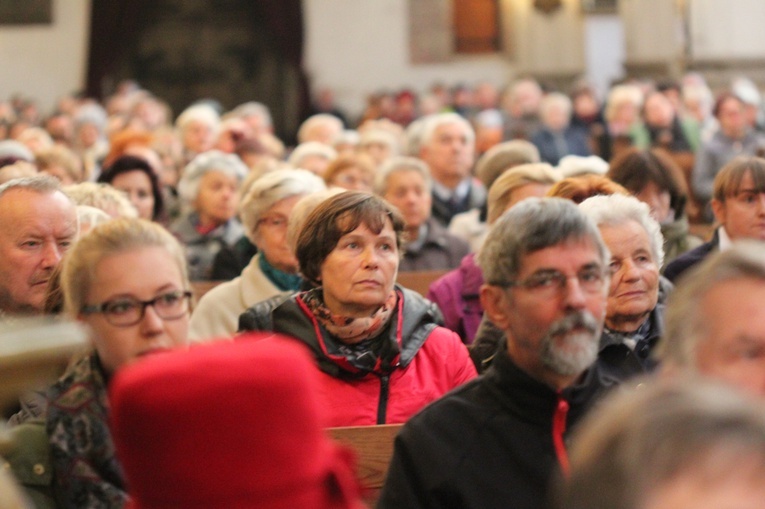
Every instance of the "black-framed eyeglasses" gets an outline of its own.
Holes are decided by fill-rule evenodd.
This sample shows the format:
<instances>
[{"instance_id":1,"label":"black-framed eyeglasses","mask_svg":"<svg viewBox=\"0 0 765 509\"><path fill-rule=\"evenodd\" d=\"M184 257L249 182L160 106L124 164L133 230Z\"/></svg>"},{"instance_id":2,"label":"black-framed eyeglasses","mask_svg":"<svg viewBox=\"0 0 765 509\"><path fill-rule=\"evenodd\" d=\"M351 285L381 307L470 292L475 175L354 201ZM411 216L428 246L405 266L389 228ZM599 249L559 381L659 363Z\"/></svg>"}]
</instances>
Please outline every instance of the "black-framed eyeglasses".
<instances>
[{"instance_id":1,"label":"black-framed eyeglasses","mask_svg":"<svg viewBox=\"0 0 765 509\"><path fill-rule=\"evenodd\" d=\"M544 296L553 296L558 294L566 288L568 279L572 278L576 278L579 286L584 292L593 294L603 291L604 286L604 282L609 275L607 270L599 266L585 267L579 271L573 276L569 276L557 270L546 270L535 273L525 279L506 282L495 282L490 284L504 288L515 287L519 287Z\"/></svg>"},{"instance_id":2,"label":"black-framed eyeglasses","mask_svg":"<svg viewBox=\"0 0 765 509\"><path fill-rule=\"evenodd\" d=\"M189 311L189 303L193 292L177 290L161 294L150 300L144 301L129 297L121 297L95 305L86 305L81 308L80 313L89 314L99 313L103 314L108 323L115 326L124 327L135 325L143 319L147 307L152 306L159 317L164 320L170 320L179 319Z\"/></svg>"}]
</instances>

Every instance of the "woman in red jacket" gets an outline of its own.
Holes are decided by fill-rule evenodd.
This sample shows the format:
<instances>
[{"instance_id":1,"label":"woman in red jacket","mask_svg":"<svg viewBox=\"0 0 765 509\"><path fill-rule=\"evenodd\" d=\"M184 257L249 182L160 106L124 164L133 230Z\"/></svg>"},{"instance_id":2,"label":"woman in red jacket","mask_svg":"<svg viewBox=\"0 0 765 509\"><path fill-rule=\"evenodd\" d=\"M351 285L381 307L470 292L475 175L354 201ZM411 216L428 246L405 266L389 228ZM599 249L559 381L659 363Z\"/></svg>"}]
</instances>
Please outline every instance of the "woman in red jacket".
<instances>
[{"instance_id":1,"label":"woman in red jacket","mask_svg":"<svg viewBox=\"0 0 765 509\"><path fill-rule=\"evenodd\" d=\"M296 253L303 276L318 286L313 289L294 295L272 309L269 317L274 331L290 335L310 347L323 375L320 390L328 407L332 426L368 425L403 422L428 403L477 375L466 350L457 334L437 325L441 316L435 306L414 292L394 285L398 269L403 222L397 211L381 198L363 192L344 192L329 198L312 212L299 235ZM240 317L240 328L245 329L268 309L257 305Z\"/></svg>"}]
</instances>

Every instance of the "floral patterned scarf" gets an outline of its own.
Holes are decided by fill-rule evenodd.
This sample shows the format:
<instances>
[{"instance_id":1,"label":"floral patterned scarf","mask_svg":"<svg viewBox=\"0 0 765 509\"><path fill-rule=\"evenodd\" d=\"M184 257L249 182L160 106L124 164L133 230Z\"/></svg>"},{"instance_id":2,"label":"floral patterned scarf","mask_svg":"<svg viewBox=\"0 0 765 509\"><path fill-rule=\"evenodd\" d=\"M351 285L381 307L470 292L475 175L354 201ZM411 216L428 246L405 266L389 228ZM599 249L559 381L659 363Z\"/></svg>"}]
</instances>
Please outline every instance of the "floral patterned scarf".
<instances>
[{"instance_id":1,"label":"floral patterned scarf","mask_svg":"<svg viewBox=\"0 0 765 509\"><path fill-rule=\"evenodd\" d=\"M64 376L47 392L49 401L46 424L54 473L54 486L56 500L59 508L93 508L116 509L123 507L128 499L121 467L115 456L115 451L108 425L108 405L106 380L95 352L89 352L71 364Z\"/></svg>"}]
</instances>

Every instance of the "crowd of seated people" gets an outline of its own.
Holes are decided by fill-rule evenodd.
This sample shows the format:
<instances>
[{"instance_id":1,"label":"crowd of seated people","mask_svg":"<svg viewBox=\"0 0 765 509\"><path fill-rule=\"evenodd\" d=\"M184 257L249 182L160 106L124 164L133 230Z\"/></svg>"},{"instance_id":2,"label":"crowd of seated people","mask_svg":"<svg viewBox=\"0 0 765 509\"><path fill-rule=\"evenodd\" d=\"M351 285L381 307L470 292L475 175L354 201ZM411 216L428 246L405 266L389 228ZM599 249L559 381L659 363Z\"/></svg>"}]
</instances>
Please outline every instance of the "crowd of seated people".
<instances>
[{"instance_id":1,"label":"crowd of seated people","mask_svg":"<svg viewBox=\"0 0 765 509\"><path fill-rule=\"evenodd\" d=\"M501 90L489 83L374 93L357 123L337 110L329 90L295 134L296 146L287 146L276 136L268 107L251 101L224 112L216 101L200 100L175 116L161 99L135 85L123 86L102 102L67 95L46 117L31 99L0 100L0 327L50 313L87 325L91 343L49 386L31 387L4 416L47 456L37 460L51 475L31 489L22 472L16 471L37 507L124 507L133 496L119 457L130 440L115 448L110 427L110 387L117 375L152 356L160 373L163 359L213 345L222 352L244 340L296 343L311 366L312 391L325 427L403 424L379 507L542 507L569 470L568 447L589 409L614 388L686 372L761 395L765 378L765 325L755 297L762 293L765 243L765 146L759 93L752 82L740 79L716 94L694 73L675 83L626 80L611 87L602 102L594 89L581 83L570 90L554 90L526 77ZM429 291L408 289L400 280L428 273ZM214 287L197 300L194 293L206 283Z\"/></svg>"}]
</instances>

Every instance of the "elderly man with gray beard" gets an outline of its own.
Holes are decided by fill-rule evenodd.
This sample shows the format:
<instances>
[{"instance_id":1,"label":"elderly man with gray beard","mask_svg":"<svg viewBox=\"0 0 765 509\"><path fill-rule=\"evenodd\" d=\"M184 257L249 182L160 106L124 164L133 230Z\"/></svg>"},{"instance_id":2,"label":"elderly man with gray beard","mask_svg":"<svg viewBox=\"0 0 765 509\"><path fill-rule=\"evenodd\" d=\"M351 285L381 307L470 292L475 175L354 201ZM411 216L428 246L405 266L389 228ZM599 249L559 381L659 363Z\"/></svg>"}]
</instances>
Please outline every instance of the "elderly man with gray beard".
<instances>
[{"instance_id":1,"label":"elderly man with gray beard","mask_svg":"<svg viewBox=\"0 0 765 509\"><path fill-rule=\"evenodd\" d=\"M396 439L394 454L378 507L384 509L402 508L533 509L546 507L548 484L555 471L568 471L567 440L570 431L598 397L618 382L604 375L595 362L606 309L609 253L596 226L570 201L552 198L530 199L514 206L495 223L477 259L486 282L481 289L481 301L489 319L504 332L504 343L486 374L436 401L409 420Z\"/></svg>"}]
</instances>

